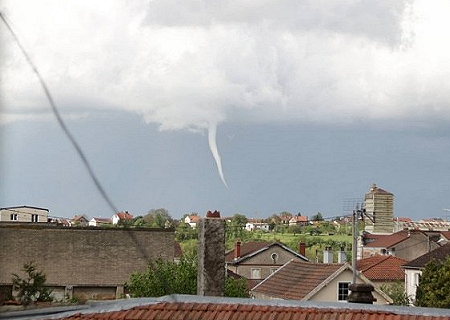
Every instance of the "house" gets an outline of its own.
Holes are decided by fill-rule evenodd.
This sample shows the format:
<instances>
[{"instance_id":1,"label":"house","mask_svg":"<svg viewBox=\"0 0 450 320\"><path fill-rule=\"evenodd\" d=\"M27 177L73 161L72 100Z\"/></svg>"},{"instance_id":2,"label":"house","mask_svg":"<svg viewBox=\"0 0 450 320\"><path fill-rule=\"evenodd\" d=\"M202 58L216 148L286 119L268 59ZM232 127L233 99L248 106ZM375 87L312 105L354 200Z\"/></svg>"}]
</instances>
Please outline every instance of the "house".
<instances>
[{"instance_id":1,"label":"house","mask_svg":"<svg viewBox=\"0 0 450 320\"><path fill-rule=\"evenodd\" d=\"M200 218L200 216L196 215L189 215L185 217L184 221L185 223L190 225L191 228L195 229L198 222L199 222Z\"/></svg>"},{"instance_id":2,"label":"house","mask_svg":"<svg viewBox=\"0 0 450 320\"><path fill-rule=\"evenodd\" d=\"M257 230L270 231L269 225L270 224L262 221L264 220L256 219L248 219L246 224L245 229L248 231L253 231Z\"/></svg>"},{"instance_id":3,"label":"house","mask_svg":"<svg viewBox=\"0 0 450 320\"><path fill-rule=\"evenodd\" d=\"M375 254L388 255L392 255L405 260L410 261L426 253L439 247L438 243L434 242L432 237L419 230L403 230L401 231L387 235L364 233L361 238L361 252L359 249L359 258L365 258Z\"/></svg>"},{"instance_id":4,"label":"house","mask_svg":"<svg viewBox=\"0 0 450 320\"><path fill-rule=\"evenodd\" d=\"M324 302L346 302L349 294L349 286L352 282L353 272L351 266L347 263L342 264L326 263L312 263L295 260L291 260L282 267L253 288L250 293L254 298L261 299L271 299L294 300ZM377 299L376 304L391 304L393 300L375 286L374 287L373 296ZM357 283L363 283L372 284L363 274L357 273Z\"/></svg>"},{"instance_id":5,"label":"house","mask_svg":"<svg viewBox=\"0 0 450 320\"><path fill-rule=\"evenodd\" d=\"M450 230L450 221L431 219L425 219L418 221L395 221L395 230L402 230L407 229L411 230L434 231L446 231Z\"/></svg>"},{"instance_id":6,"label":"house","mask_svg":"<svg viewBox=\"0 0 450 320\"><path fill-rule=\"evenodd\" d=\"M305 255L305 243L300 243L299 248L299 252L295 252L283 244L276 242L252 242L242 243L238 241L235 245L234 249L226 253L225 257L225 261L228 269L241 276L258 282L264 279L274 272L279 268L292 259L303 261L308 261Z\"/></svg>"},{"instance_id":7,"label":"house","mask_svg":"<svg viewBox=\"0 0 450 320\"><path fill-rule=\"evenodd\" d=\"M306 225L310 222L308 222L308 217L306 216L301 216L300 212L299 214L296 215L291 217L291 218L289 221L289 226L298 225L302 225L300 226Z\"/></svg>"},{"instance_id":8,"label":"house","mask_svg":"<svg viewBox=\"0 0 450 320\"><path fill-rule=\"evenodd\" d=\"M89 222L89 226L96 226L107 225L112 223L112 220L110 218L94 217Z\"/></svg>"},{"instance_id":9,"label":"house","mask_svg":"<svg viewBox=\"0 0 450 320\"><path fill-rule=\"evenodd\" d=\"M113 215L112 220L113 225L118 225L116 224L122 223L133 220L133 215L129 214L128 210L124 212L120 212Z\"/></svg>"},{"instance_id":10,"label":"house","mask_svg":"<svg viewBox=\"0 0 450 320\"><path fill-rule=\"evenodd\" d=\"M400 282L404 283L405 279L405 273L402 267L403 264L407 263L407 261L391 255L382 255L376 254L376 255L357 261L357 270L363 273L362 274L379 288L384 284L390 284L394 282Z\"/></svg>"},{"instance_id":11,"label":"house","mask_svg":"<svg viewBox=\"0 0 450 320\"><path fill-rule=\"evenodd\" d=\"M47 318L66 320L92 320L96 319L123 320L153 320L166 319L189 320L220 320L233 319L258 320L262 319L279 320L330 320L334 319L357 320L365 319L388 320L450 320L450 310L434 308L417 308L393 306L350 303L320 303L300 301L276 301L235 298L188 295L177 294L155 298L136 298L111 301L101 303L62 308L47 310L42 308L33 313L33 309L20 312L15 312L14 316L24 319Z\"/></svg>"},{"instance_id":12,"label":"house","mask_svg":"<svg viewBox=\"0 0 450 320\"><path fill-rule=\"evenodd\" d=\"M48 222L49 209L37 207L27 206L17 206L13 207L8 207L0 208L0 222L30 222L35 223Z\"/></svg>"},{"instance_id":13,"label":"house","mask_svg":"<svg viewBox=\"0 0 450 320\"><path fill-rule=\"evenodd\" d=\"M89 221L87 217L84 215L75 215L74 218L72 218L70 222L71 226L87 226L89 225Z\"/></svg>"},{"instance_id":14,"label":"house","mask_svg":"<svg viewBox=\"0 0 450 320\"><path fill-rule=\"evenodd\" d=\"M443 261L450 256L450 243L444 245L409 262L403 265L405 272L405 290L408 297L413 301L415 300L416 291L422 271L426 264L432 260Z\"/></svg>"}]
</instances>

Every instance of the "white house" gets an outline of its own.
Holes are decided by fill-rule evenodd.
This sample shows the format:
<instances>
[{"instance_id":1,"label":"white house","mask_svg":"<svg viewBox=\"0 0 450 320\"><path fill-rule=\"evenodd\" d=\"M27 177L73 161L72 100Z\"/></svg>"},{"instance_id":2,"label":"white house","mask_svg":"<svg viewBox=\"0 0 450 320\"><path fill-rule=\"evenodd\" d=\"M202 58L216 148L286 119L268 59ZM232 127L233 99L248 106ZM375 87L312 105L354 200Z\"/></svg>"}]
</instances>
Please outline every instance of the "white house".
<instances>
[{"instance_id":1,"label":"white house","mask_svg":"<svg viewBox=\"0 0 450 320\"><path fill-rule=\"evenodd\" d=\"M113 221L109 218L93 217L89 222L89 226L99 226L109 224L113 223L111 222Z\"/></svg>"},{"instance_id":2,"label":"white house","mask_svg":"<svg viewBox=\"0 0 450 320\"><path fill-rule=\"evenodd\" d=\"M450 243L449 243L442 246L413 260L402 266L405 270L405 290L408 297L410 298L411 302L415 301L417 287L418 287L422 271L425 267L426 264L432 260L439 261L443 261L450 256Z\"/></svg>"},{"instance_id":3,"label":"white house","mask_svg":"<svg viewBox=\"0 0 450 320\"><path fill-rule=\"evenodd\" d=\"M185 223L190 225L191 227L191 228L195 229L197 224L199 221L200 217L197 215L189 215L185 217L184 221Z\"/></svg>"},{"instance_id":4,"label":"white house","mask_svg":"<svg viewBox=\"0 0 450 320\"><path fill-rule=\"evenodd\" d=\"M14 207L10 207L0 208L0 222L24 222L41 223L48 222L49 209L36 207L26 206L18 206Z\"/></svg>"},{"instance_id":5,"label":"white house","mask_svg":"<svg viewBox=\"0 0 450 320\"><path fill-rule=\"evenodd\" d=\"M120 212L113 215L112 220L113 225L117 225L120 222L128 221L133 220L133 215L129 214L128 211L124 211L126 212Z\"/></svg>"}]
</instances>

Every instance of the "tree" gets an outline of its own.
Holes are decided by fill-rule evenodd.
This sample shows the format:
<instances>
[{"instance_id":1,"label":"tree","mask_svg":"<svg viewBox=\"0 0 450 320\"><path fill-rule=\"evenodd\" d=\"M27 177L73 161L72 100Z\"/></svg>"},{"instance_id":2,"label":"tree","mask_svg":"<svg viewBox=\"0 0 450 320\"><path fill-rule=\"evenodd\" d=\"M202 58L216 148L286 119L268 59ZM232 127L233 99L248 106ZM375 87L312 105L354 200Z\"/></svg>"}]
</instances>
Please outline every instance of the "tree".
<instances>
[{"instance_id":1,"label":"tree","mask_svg":"<svg viewBox=\"0 0 450 320\"><path fill-rule=\"evenodd\" d=\"M433 260L428 263L423 270L416 293L416 300L415 304L418 306L423 307L450 308L450 256L443 262Z\"/></svg>"},{"instance_id":2,"label":"tree","mask_svg":"<svg viewBox=\"0 0 450 320\"><path fill-rule=\"evenodd\" d=\"M246 216L242 214L236 213L232 218L232 224L235 226L239 226L243 228L244 228L248 220Z\"/></svg>"},{"instance_id":3,"label":"tree","mask_svg":"<svg viewBox=\"0 0 450 320\"><path fill-rule=\"evenodd\" d=\"M27 305L32 302L41 301L52 301L51 290L45 287L46 275L41 271L37 271L37 265L33 262L28 262L24 264L22 270L26 273L26 278L21 278L18 274L13 274L13 288L17 293L19 299L22 304Z\"/></svg>"},{"instance_id":4,"label":"tree","mask_svg":"<svg viewBox=\"0 0 450 320\"><path fill-rule=\"evenodd\" d=\"M316 213L318 214L313 215L311 218L312 221L322 221L324 220L322 214L319 212Z\"/></svg>"},{"instance_id":5,"label":"tree","mask_svg":"<svg viewBox=\"0 0 450 320\"><path fill-rule=\"evenodd\" d=\"M173 220L169 213L167 209L163 208L158 208L160 209L152 209L148 211L148 214L143 217L143 218L147 224L153 227L160 228L168 228L173 226Z\"/></svg>"},{"instance_id":6,"label":"tree","mask_svg":"<svg viewBox=\"0 0 450 320\"><path fill-rule=\"evenodd\" d=\"M391 284L385 284L381 285L380 289L390 297L391 297L393 301L393 305L407 306L410 304L410 300L405 291L404 285L402 282L398 281Z\"/></svg>"},{"instance_id":7,"label":"tree","mask_svg":"<svg viewBox=\"0 0 450 320\"><path fill-rule=\"evenodd\" d=\"M146 272L135 272L131 275L129 283L125 284L126 289L131 293L133 297L155 297L172 294L196 294L197 288L197 260L195 256L189 258L181 258L179 263L170 262L159 259L155 261L150 261ZM225 296L242 297L248 297L248 292L245 279L236 280L227 276L224 291Z\"/></svg>"}]
</instances>

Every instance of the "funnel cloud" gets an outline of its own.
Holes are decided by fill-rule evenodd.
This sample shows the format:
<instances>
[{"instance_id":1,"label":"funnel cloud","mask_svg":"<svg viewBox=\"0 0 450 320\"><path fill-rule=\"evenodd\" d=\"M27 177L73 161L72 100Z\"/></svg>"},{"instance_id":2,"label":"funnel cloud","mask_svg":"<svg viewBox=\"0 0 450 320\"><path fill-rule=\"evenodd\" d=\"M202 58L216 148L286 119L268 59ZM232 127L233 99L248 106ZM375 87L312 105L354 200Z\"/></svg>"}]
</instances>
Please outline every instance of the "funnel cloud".
<instances>
[{"instance_id":1,"label":"funnel cloud","mask_svg":"<svg viewBox=\"0 0 450 320\"><path fill-rule=\"evenodd\" d=\"M221 181L222 181L226 188L228 188L228 186L225 179L222 166L221 159L219 152L218 152L216 135L217 129L217 125L215 124L210 125L210 126L208 130L208 139L209 147L215 161Z\"/></svg>"},{"instance_id":2,"label":"funnel cloud","mask_svg":"<svg viewBox=\"0 0 450 320\"><path fill-rule=\"evenodd\" d=\"M9 17L40 70L63 113L74 117L104 111L123 111L141 115L146 122L157 124L161 130L208 131L208 142L222 181L226 185L215 137L217 126L223 123L261 124L310 123L322 125L353 125L363 121L376 124L409 123L432 127L436 121L450 123L450 93L448 89L450 44L449 34L450 21L445 13L450 11L450 3L446 0L429 1L425 0L345 0L337 2L321 0L293 0L281 1L241 0L209 1L159 0L145 1L107 0L99 1L81 0L76 2L51 0L42 1L7 1L0 3L0 9ZM2 45L0 64L2 79L2 107L0 121L42 121L47 106L37 82L4 28L0 26Z\"/></svg>"}]
</instances>

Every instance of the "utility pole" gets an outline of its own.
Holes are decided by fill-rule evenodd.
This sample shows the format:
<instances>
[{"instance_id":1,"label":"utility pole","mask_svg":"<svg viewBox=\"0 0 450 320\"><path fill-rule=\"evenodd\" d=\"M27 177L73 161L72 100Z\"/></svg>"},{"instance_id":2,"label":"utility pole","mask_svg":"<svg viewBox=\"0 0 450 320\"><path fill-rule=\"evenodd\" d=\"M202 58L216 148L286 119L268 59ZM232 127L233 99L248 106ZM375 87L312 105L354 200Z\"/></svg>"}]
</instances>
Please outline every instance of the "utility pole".
<instances>
[{"instance_id":1,"label":"utility pole","mask_svg":"<svg viewBox=\"0 0 450 320\"><path fill-rule=\"evenodd\" d=\"M365 213L365 207L364 209L362 204L361 207L358 203L355 210L353 210L352 227L353 242L352 245L352 265L353 273L352 284L356 284L357 266L357 250L358 228L358 219L361 215L361 218Z\"/></svg>"},{"instance_id":2,"label":"utility pole","mask_svg":"<svg viewBox=\"0 0 450 320\"><path fill-rule=\"evenodd\" d=\"M357 210L353 210L352 221L352 234L353 238L352 249L352 265L353 273L352 284L356 284L356 270L357 250Z\"/></svg>"}]
</instances>

